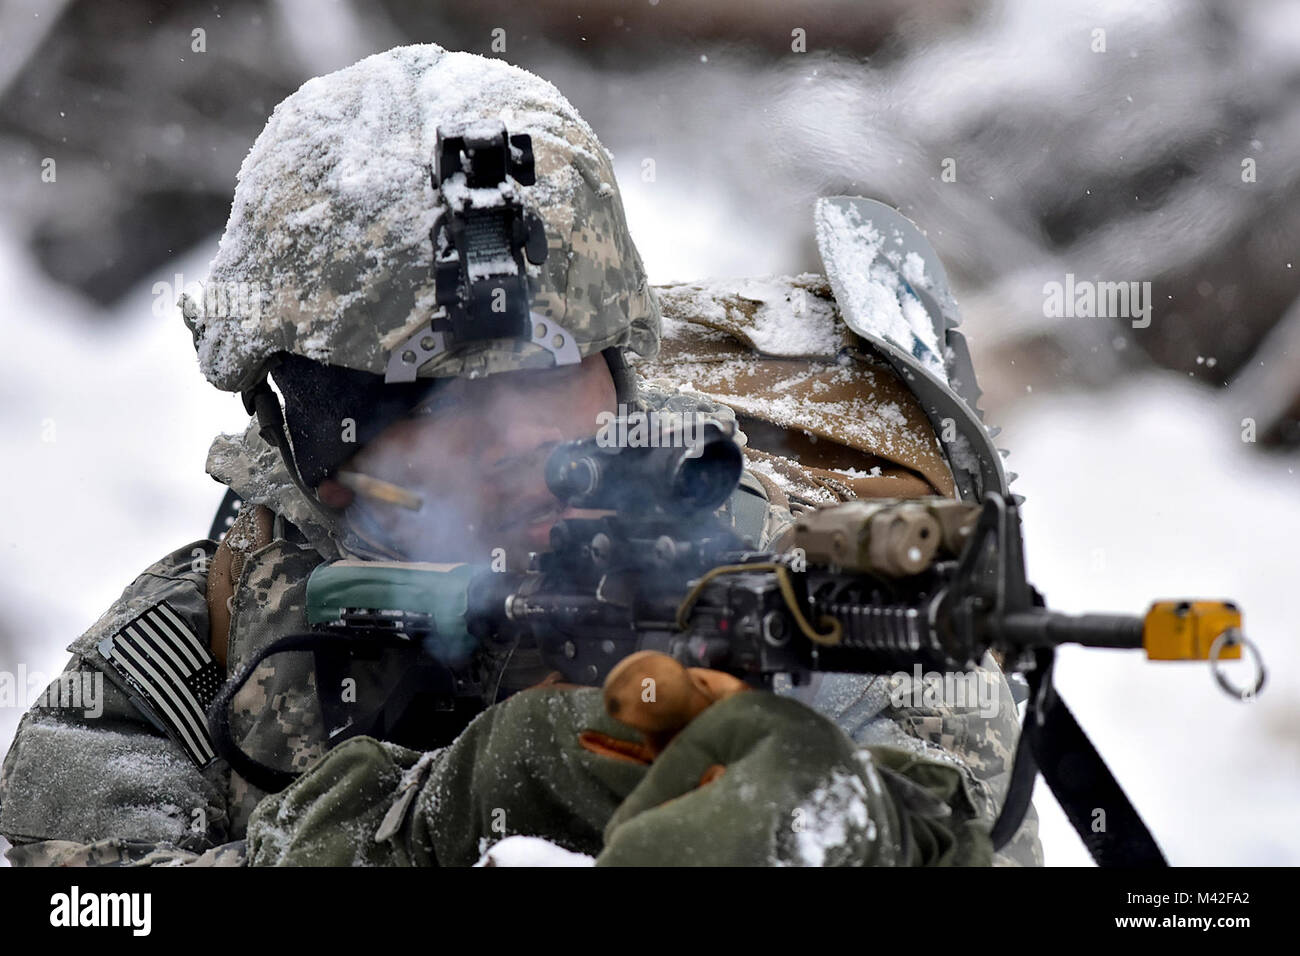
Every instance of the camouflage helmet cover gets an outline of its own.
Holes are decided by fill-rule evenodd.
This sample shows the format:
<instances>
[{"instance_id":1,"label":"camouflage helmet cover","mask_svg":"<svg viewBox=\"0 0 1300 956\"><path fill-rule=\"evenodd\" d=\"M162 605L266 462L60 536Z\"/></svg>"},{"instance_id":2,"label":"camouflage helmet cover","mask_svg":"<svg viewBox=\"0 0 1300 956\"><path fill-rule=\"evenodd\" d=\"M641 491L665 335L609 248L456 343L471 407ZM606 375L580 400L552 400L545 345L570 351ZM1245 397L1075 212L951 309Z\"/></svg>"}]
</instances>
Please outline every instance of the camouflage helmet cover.
<instances>
[{"instance_id":1,"label":"camouflage helmet cover","mask_svg":"<svg viewBox=\"0 0 1300 956\"><path fill-rule=\"evenodd\" d=\"M648 357L658 348L659 312L628 230L609 155L573 107L550 83L499 60L417 44L377 54L337 72L311 80L277 106L239 171L230 218L204 287L203 302L185 296L181 304L205 377L220 390L243 391L261 380L269 357L282 350L328 365L383 375L392 351L418 333L440 307L436 305L430 230L444 203L429 177L438 126L450 122L503 121L510 134L531 134L537 182L519 189L525 204L543 219L549 253L533 274L532 312L552 318L573 334L582 357L618 346ZM463 344L425 362L420 378L483 374L552 365L555 360L546 349L525 341L497 339Z\"/></svg>"}]
</instances>

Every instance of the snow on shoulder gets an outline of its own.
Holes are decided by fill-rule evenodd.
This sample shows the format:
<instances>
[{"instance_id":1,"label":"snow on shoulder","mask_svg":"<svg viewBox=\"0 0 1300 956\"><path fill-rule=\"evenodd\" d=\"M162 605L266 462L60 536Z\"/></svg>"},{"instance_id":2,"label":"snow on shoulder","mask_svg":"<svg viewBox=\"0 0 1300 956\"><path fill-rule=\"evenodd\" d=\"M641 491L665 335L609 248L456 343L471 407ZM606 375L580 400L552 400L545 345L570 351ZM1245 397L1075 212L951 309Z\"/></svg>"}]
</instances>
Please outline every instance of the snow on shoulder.
<instances>
[{"instance_id":1,"label":"snow on shoulder","mask_svg":"<svg viewBox=\"0 0 1300 956\"><path fill-rule=\"evenodd\" d=\"M741 338L761 354L778 357L835 356L842 344L844 329L824 279L814 273L792 277L732 278L656 287L662 310L663 338L682 332L683 316Z\"/></svg>"}]
</instances>

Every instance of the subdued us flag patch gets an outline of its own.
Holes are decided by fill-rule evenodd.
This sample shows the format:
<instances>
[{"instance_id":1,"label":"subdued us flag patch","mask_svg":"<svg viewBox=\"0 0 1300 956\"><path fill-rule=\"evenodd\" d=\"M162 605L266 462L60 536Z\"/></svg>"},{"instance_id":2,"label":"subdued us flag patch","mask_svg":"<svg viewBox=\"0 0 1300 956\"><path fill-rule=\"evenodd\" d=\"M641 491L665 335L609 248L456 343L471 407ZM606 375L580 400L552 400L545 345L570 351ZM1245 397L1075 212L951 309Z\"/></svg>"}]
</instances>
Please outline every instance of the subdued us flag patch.
<instances>
[{"instance_id":1,"label":"subdued us flag patch","mask_svg":"<svg viewBox=\"0 0 1300 956\"><path fill-rule=\"evenodd\" d=\"M163 602L148 609L116 633L100 642L97 648L110 668L110 673L142 712L181 746L201 769L216 760L207 725L206 710L223 682L220 670L208 647L167 603Z\"/></svg>"}]
</instances>

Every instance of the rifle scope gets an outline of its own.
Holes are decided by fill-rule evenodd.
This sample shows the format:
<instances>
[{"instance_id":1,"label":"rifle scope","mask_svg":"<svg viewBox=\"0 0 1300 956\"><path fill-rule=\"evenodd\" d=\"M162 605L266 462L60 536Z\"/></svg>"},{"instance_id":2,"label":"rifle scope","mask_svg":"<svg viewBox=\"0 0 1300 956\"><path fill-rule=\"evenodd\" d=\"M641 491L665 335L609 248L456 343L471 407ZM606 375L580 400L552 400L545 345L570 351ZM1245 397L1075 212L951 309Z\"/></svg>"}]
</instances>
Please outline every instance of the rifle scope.
<instances>
[{"instance_id":1,"label":"rifle scope","mask_svg":"<svg viewBox=\"0 0 1300 956\"><path fill-rule=\"evenodd\" d=\"M737 486L743 468L740 447L716 422L706 422L654 434L656 445L611 444L601 436L561 444L551 453L546 466L546 481L551 493L572 507L615 510L619 512L645 513L658 510L672 515L714 511L725 502ZM610 434L633 437L639 433L620 427Z\"/></svg>"}]
</instances>

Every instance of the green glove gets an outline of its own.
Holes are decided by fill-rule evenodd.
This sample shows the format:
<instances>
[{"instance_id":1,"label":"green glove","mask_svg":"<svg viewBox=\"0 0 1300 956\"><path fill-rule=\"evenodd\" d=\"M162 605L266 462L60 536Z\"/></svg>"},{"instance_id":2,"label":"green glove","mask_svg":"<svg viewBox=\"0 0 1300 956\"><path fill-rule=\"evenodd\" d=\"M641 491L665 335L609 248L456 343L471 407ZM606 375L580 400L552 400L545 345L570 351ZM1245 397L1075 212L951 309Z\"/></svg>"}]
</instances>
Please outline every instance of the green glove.
<instances>
[{"instance_id":1,"label":"green glove","mask_svg":"<svg viewBox=\"0 0 1300 956\"><path fill-rule=\"evenodd\" d=\"M635 746L636 734L606 715L599 688L567 689L544 687L523 691L479 715L449 747L423 755L367 737L354 738L331 750L285 791L264 798L250 817L246 839L250 865L473 865L489 845L513 834L540 836L567 849L595 856L602 848L602 832L611 814L647 772L644 766L597 755L579 746L579 732L590 729Z\"/></svg>"},{"instance_id":2,"label":"green glove","mask_svg":"<svg viewBox=\"0 0 1300 956\"><path fill-rule=\"evenodd\" d=\"M617 809L605 830L605 844L597 865L988 865L993 851L963 785L960 771L886 746L859 751L838 726L796 700L760 692L744 692L714 703L691 721L656 758L645 777Z\"/></svg>"},{"instance_id":3,"label":"green glove","mask_svg":"<svg viewBox=\"0 0 1300 956\"><path fill-rule=\"evenodd\" d=\"M884 746L860 752L832 722L794 700L751 690L711 704L669 742L647 768L652 753L633 729L609 717L599 688L526 690L484 712L448 748L423 755L365 737L347 741L326 755L291 787L259 803L248 826L248 858L251 865L471 865L490 845L512 834L539 836L572 851L594 855L600 865L747 865L988 864L992 851L957 769Z\"/></svg>"}]
</instances>

